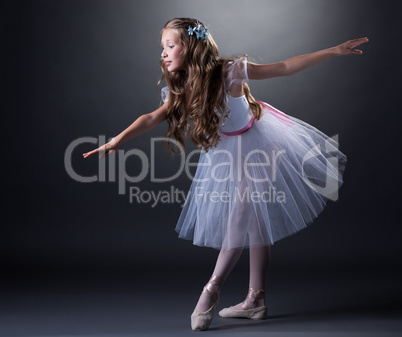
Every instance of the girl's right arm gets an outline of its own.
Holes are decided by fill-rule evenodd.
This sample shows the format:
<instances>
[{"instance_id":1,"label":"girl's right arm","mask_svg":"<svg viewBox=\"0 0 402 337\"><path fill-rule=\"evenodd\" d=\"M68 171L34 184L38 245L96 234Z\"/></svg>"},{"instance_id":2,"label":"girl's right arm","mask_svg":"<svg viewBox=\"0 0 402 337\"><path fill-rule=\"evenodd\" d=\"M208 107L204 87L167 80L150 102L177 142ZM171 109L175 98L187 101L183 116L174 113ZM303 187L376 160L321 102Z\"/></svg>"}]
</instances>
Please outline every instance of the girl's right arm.
<instances>
[{"instance_id":1,"label":"girl's right arm","mask_svg":"<svg viewBox=\"0 0 402 337\"><path fill-rule=\"evenodd\" d=\"M154 128L166 119L167 107L167 101L161 107L154 111L150 113L142 115L133 122L132 124L106 144L100 147L89 152L83 154L83 157L86 158L99 153L101 158L106 157L113 152L118 150L119 146L123 143L129 140L149 131Z\"/></svg>"}]
</instances>

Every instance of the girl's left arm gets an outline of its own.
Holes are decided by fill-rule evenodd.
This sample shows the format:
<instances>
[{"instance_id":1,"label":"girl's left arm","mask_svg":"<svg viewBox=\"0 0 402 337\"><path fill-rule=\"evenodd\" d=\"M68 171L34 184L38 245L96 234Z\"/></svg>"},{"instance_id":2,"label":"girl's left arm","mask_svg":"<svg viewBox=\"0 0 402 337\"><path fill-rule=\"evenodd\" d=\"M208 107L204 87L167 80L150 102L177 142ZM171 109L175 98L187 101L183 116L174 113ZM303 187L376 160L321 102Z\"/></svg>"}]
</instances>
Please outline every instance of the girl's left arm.
<instances>
[{"instance_id":1,"label":"girl's left arm","mask_svg":"<svg viewBox=\"0 0 402 337\"><path fill-rule=\"evenodd\" d=\"M303 55L300 55L280 62L269 64L260 64L248 63L248 75L249 79L266 79L275 77L288 76L294 74L321 62L331 57L352 54L362 54L362 51L354 48L369 41L365 36L364 38L350 40L334 47Z\"/></svg>"}]
</instances>

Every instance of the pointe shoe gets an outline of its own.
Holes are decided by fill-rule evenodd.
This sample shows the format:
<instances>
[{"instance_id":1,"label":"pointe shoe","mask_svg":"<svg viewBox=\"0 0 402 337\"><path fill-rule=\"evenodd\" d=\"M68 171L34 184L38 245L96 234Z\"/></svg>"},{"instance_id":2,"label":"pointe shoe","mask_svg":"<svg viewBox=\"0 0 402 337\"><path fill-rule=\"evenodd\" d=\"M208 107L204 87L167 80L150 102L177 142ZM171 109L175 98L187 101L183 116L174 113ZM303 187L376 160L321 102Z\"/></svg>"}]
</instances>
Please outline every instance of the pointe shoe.
<instances>
[{"instance_id":1,"label":"pointe shoe","mask_svg":"<svg viewBox=\"0 0 402 337\"><path fill-rule=\"evenodd\" d=\"M267 315L267 307L263 306L251 308L253 302L257 299L263 299L265 291L263 290L259 290L257 291L249 287L249 291L245 301L244 301L242 306L242 310L236 310L231 307L222 309L219 313L219 316L226 318L246 318L254 320L259 320L266 319Z\"/></svg>"},{"instance_id":2,"label":"pointe shoe","mask_svg":"<svg viewBox=\"0 0 402 337\"><path fill-rule=\"evenodd\" d=\"M204 293L209 293L213 297L215 297L214 303L212 305L207 311L203 312L199 312L195 309L191 316L191 324L192 330L207 330L209 327L213 318L214 313L219 301L219 294L220 288L222 283L219 277L214 274L209 281L206 286L204 286L201 296ZM215 291L213 290L214 286L218 289Z\"/></svg>"}]
</instances>

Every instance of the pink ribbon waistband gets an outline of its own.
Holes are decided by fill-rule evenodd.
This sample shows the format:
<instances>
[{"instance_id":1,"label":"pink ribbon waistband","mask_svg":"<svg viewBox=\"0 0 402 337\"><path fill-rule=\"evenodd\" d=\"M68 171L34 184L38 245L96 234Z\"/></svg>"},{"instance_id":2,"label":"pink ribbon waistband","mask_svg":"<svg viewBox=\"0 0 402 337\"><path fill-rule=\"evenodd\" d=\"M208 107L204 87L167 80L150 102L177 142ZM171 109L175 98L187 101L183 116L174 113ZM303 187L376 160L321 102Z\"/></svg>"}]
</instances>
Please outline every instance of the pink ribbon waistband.
<instances>
[{"instance_id":1,"label":"pink ribbon waistband","mask_svg":"<svg viewBox=\"0 0 402 337\"><path fill-rule=\"evenodd\" d=\"M234 136L239 135L244 133L252 127L256 117L252 116L251 119L247 125L241 129L237 131L229 132L225 132L221 131L222 134L229 136Z\"/></svg>"}]
</instances>

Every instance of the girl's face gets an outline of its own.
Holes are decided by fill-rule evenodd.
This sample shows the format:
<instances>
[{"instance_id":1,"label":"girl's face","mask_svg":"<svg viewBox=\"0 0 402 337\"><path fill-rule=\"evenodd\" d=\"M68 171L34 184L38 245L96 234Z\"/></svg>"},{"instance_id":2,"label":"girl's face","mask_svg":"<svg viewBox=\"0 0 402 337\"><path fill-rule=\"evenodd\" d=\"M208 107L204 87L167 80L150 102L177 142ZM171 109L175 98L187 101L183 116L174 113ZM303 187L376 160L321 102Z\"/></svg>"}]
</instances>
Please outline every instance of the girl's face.
<instances>
[{"instance_id":1,"label":"girl's face","mask_svg":"<svg viewBox=\"0 0 402 337\"><path fill-rule=\"evenodd\" d=\"M163 30L161 42L162 48L162 52L161 56L166 67L169 72L184 70L184 57L180 54L184 48L183 44L181 42L177 33L174 29L167 28Z\"/></svg>"}]
</instances>

